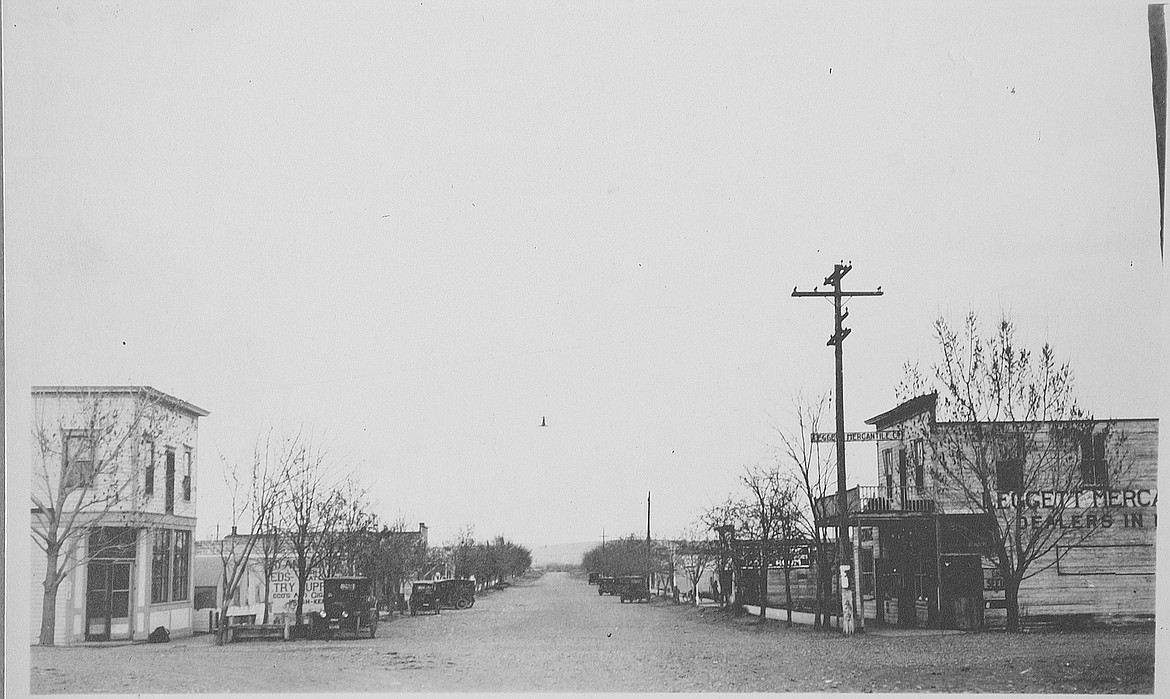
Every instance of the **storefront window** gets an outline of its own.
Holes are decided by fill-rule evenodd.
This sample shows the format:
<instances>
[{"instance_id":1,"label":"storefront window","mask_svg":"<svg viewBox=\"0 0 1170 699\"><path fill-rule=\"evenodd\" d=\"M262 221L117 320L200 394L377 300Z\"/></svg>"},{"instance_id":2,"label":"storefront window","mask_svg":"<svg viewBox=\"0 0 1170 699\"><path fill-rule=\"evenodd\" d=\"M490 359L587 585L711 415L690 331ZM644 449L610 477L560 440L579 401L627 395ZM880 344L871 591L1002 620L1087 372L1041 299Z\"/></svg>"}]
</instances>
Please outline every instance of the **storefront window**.
<instances>
[{"instance_id":1,"label":"storefront window","mask_svg":"<svg viewBox=\"0 0 1170 699\"><path fill-rule=\"evenodd\" d=\"M169 585L170 555L172 544L172 531L167 529L155 531L155 537L152 556L152 572L151 603L169 602Z\"/></svg>"},{"instance_id":2,"label":"storefront window","mask_svg":"<svg viewBox=\"0 0 1170 699\"><path fill-rule=\"evenodd\" d=\"M191 532L180 530L159 530L156 532L152 560L152 582L151 599L152 603L161 603L186 600L188 596L190 573Z\"/></svg>"},{"instance_id":3,"label":"storefront window","mask_svg":"<svg viewBox=\"0 0 1170 699\"><path fill-rule=\"evenodd\" d=\"M137 530L131 528L95 527L90 532L88 544L89 558L94 559L134 559L135 555Z\"/></svg>"},{"instance_id":4,"label":"storefront window","mask_svg":"<svg viewBox=\"0 0 1170 699\"><path fill-rule=\"evenodd\" d=\"M174 542L172 573L172 584L171 601L179 601L188 599L189 575L190 545L191 532L187 531L175 531Z\"/></svg>"}]
</instances>

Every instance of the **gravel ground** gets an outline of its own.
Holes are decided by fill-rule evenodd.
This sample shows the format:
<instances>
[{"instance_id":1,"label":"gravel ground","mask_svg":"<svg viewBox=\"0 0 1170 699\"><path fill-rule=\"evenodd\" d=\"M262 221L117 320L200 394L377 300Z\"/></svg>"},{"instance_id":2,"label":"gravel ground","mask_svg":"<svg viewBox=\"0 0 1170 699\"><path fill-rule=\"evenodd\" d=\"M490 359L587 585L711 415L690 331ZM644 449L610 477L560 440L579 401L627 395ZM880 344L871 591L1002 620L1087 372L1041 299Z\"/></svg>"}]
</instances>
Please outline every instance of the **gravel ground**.
<instances>
[{"instance_id":1,"label":"gravel ground","mask_svg":"<svg viewBox=\"0 0 1170 699\"><path fill-rule=\"evenodd\" d=\"M218 648L207 635L165 644L32 649L31 681L33 693L158 693L464 691L748 691L1153 693L1154 632L1134 629L1068 633L872 633L852 639L772 621L760 626L754 618L734 618L717 608L695 608L656 601L649 604L622 604L616 597L596 595L596 587L561 572L480 597L473 609L434 616L400 617L379 627L377 639L242 643Z\"/></svg>"}]
</instances>

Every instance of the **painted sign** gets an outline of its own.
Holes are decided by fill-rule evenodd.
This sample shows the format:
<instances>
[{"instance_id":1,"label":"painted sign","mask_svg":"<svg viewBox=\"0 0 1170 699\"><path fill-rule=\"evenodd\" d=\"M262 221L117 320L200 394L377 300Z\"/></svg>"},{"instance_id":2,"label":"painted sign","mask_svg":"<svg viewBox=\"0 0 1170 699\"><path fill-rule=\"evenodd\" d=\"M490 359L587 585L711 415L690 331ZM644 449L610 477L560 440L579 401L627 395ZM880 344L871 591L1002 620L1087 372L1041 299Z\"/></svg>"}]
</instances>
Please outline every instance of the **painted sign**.
<instances>
[{"instance_id":1,"label":"painted sign","mask_svg":"<svg viewBox=\"0 0 1170 699\"><path fill-rule=\"evenodd\" d=\"M903 430L880 430L878 431L854 432L845 432L845 442L895 441L903 439ZM812 443L827 442L835 442L837 438L837 433L822 433L814 432L811 436Z\"/></svg>"},{"instance_id":2,"label":"painted sign","mask_svg":"<svg viewBox=\"0 0 1170 699\"><path fill-rule=\"evenodd\" d=\"M1073 491L1042 490L1021 492L998 492L996 506L1000 509L1008 509L1022 506L1031 509L1046 508L1112 508L1157 507L1157 489L1127 489L1123 490L1091 489Z\"/></svg>"},{"instance_id":3,"label":"painted sign","mask_svg":"<svg viewBox=\"0 0 1170 699\"><path fill-rule=\"evenodd\" d=\"M295 611L298 588L298 581L294 569L283 567L274 571L270 594L270 599L273 609ZM304 611L312 611L323 608L323 581L319 574L313 573L308 577L306 593L304 599Z\"/></svg>"},{"instance_id":4,"label":"painted sign","mask_svg":"<svg viewBox=\"0 0 1170 699\"><path fill-rule=\"evenodd\" d=\"M741 565L748 567L755 567L759 565L760 559L760 545L758 541L736 541L735 550ZM789 568L809 568L811 559L810 547L804 544L794 544L788 549ZM784 568L784 557L783 543L774 541L769 544L770 552L768 564L770 568Z\"/></svg>"},{"instance_id":5,"label":"painted sign","mask_svg":"<svg viewBox=\"0 0 1170 699\"><path fill-rule=\"evenodd\" d=\"M1041 490L1035 491L998 493L995 504L999 510L1017 510L1017 522L1020 530L1067 529L1072 530L1125 529L1157 527L1157 489L1088 489L1072 491Z\"/></svg>"}]
</instances>

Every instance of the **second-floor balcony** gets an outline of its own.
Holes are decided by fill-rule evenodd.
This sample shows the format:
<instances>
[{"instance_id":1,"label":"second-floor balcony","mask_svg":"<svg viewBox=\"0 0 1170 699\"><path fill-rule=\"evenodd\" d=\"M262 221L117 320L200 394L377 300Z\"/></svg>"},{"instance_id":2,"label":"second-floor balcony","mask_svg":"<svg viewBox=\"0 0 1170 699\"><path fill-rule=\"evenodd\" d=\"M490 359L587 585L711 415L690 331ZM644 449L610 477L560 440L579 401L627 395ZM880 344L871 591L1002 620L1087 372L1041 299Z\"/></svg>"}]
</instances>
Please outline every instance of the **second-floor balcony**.
<instances>
[{"instance_id":1,"label":"second-floor balcony","mask_svg":"<svg viewBox=\"0 0 1170 699\"><path fill-rule=\"evenodd\" d=\"M935 513L937 505L933 489L913 487L857 486L846 491L847 513L850 518L860 515L893 518L904 516L920 516ZM839 515L838 494L834 494L818 499L818 508L822 515L819 521L826 524L835 523Z\"/></svg>"}]
</instances>

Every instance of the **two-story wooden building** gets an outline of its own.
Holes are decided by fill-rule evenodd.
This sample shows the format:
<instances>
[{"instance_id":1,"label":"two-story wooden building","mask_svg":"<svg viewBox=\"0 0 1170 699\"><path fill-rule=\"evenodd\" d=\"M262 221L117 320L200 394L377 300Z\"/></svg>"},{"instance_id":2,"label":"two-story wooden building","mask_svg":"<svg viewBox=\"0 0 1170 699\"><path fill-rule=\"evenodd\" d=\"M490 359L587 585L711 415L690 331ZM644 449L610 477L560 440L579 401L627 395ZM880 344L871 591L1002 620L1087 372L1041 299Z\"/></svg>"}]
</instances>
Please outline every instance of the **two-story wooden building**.
<instances>
[{"instance_id":1,"label":"two-story wooden building","mask_svg":"<svg viewBox=\"0 0 1170 699\"><path fill-rule=\"evenodd\" d=\"M33 442L31 532L32 640L38 642L42 627L53 626L52 643L62 645L83 641L145 639L155 628L165 627L171 635L188 635L192 629L192 568L198 468L197 420L209 412L148 386L45 386L33 388ZM60 582L54 591L44 584L54 571ZM56 615L43 616L46 605L52 605Z\"/></svg>"},{"instance_id":2,"label":"two-story wooden building","mask_svg":"<svg viewBox=\"0 0 1170 699\"><path fill-rule=\"evenodd\" d=\"M866 421L879 432L877 485L856 487L848 492L847 520L852 530L863 617L894 625L978 628L1004 625L1012 578L1004 579L1002 560L1015 569L1027 558L1017 595L1021 624L1101 622L1153 618L1155 593L1154 561L1157 490L1157 419L1128 419L985 423L936 421L936 395L918 396ZM835 496L826 500L824 526L837 526L839 515Z\"/></svg>"}]
</instances>

